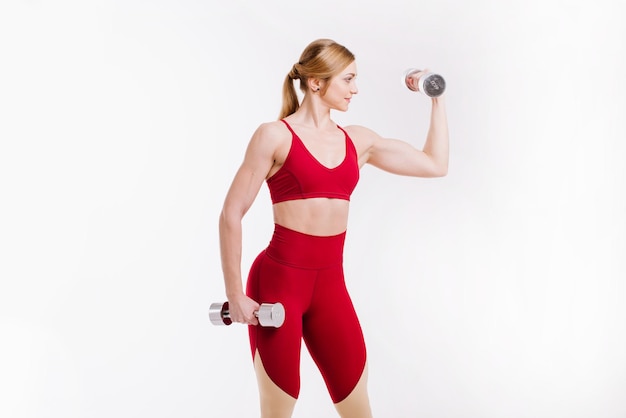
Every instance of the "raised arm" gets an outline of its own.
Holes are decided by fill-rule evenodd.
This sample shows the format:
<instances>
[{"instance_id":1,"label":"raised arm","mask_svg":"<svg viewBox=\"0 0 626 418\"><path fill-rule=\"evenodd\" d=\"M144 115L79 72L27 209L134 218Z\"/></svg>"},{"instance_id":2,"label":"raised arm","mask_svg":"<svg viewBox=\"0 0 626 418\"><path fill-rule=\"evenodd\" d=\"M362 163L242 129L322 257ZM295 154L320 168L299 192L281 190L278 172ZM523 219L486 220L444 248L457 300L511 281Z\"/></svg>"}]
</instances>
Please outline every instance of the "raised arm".
<instances>
[{"instance_id":1,"label":"raised arm","mask_svg":"<svg viewBox=\"0 0 626 418\"><path fill-rule=\"evenodd\" d=\"M276 129L270 124L264 124L259 127L253 135L247 148L244 159L233 180L225 199L219 221L219 228L221 259L226 295L229 301L231 318L236 322L244 322L256 324L254 312L260 306L246 296L243 289L241 270L242 240L242 220L254 201L263 182L274 163L274 155L277 148L277 137L273 133Z\"/></svg>"},{"instance_id":2,"label":"raised arm","mask_svg":"<svg viewBox=\"0 0 626 418\"><path fill-rule=\"evenodd\" d=\"M362 164L368 163L394 174L419 177L438 177L445 176L448 171L449 147L449 137L444 97L432 98L432 106L429 127L425 143L421 151L406 142L394 139L387 139L366 128L355 126L349 127L349 134L361 144L363 144L364 151L360 158Z\"/></svg>"}]
</instances>

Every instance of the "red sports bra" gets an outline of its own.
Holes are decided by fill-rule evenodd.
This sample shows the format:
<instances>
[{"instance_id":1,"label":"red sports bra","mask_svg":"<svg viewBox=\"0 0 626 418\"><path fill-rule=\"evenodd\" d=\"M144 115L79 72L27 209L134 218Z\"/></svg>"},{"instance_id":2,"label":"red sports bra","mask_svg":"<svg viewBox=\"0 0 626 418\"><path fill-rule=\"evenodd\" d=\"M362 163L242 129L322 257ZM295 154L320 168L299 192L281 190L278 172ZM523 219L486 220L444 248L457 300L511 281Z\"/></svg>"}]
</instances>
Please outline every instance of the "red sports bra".
<instances>
[{"instance_id":1,"label":"red sports bra","mask_svg":"<svg viewBox=\"0 0 626 418\"><path fill-rule=\"evenodd\" d=\"M286 121L282 120L293 135L290 149L282 167L267 180L272 202L275 204L283 201L322 197L349 200L359 178L359 169L357 152L352 141L344 130L338 126L345 135L346 152L344 160L337 166L333 168L328 168L322 164L312 155Z\"/></svg>"}]
</instances>

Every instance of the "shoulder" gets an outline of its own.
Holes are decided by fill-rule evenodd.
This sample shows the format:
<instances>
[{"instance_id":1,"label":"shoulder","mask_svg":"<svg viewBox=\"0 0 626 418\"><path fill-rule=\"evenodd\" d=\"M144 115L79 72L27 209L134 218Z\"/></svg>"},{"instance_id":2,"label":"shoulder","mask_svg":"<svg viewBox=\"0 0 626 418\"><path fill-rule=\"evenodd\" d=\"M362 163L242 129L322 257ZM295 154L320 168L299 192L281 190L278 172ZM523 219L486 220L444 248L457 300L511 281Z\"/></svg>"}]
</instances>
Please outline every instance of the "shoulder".
<instances>
[{"instance_id":1,"label":"shoulder","mask_svg":"<svg viewBox=\"0 0 626 418\"><path fill-rule=\"evenodd\" d=\"M359 125L351 125L343 128L353 140L360 141L370 141L374 140L380 136L377 133L370 129L366 127Z\"/></svg>"},{"instance_id":2,"label":"shoulder","mask_svg":"<svg viewBox=\"0 0 626 418\"><path fill-rule=\"evenodd\" d=\"M287 143L290 143L291 138L291 134L285 125L285 124L280 121L271 121L259 125L252 136L249 147L255 149L275 150Z\"/></svg>"},{"instance_id":3,"label":"shoulder","mask_svg":"<svg viewBox=\"0 0 626 418\"><path fill-rule=\"evenodd\" d=\"M355 145L357 149L362 150L367 150L373 146L381 137L377 133L370 129L366 127L358 125L352 125L344 127L344 129Z\"/></svg>"},{"instance_id":4,"label":"shoulder","mask_svg":"<svg viewBox=\"0 0 626 418\"><path fill-rule=\"evenodd\" d=\"M291 133L281 121L264 122L256 128L248 146L247 155L251 157L269 158L273 160L279 159L281 155L286 154L291 144Z\"/></svg>"},{"instance_id":5,"label":"shoulder","mask_svg":"<svg viewBox=\"0 0 626 418\"><path fill-rule=\"evenodd\" d=\"M273 121L269 122L266 122L259 125L253 134L253 138L261 139L267 141L280 141L291 137L291 133L283 122L279 121Z\"/></svg>"}]
</instances>

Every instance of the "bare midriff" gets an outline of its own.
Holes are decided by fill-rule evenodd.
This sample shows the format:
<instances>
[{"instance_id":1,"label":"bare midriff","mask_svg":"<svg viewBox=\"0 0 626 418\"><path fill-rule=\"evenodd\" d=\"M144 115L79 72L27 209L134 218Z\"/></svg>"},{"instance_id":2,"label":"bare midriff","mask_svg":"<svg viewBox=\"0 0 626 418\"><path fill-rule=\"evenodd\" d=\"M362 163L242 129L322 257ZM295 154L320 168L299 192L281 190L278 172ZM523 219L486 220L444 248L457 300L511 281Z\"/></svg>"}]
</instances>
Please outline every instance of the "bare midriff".
<instances>
[{"instance_id":1,"label":"bare midriff","mask_svg":"<svg viewBox=\"0 0 626 418\"><path fill-rule=\"evenodd\" d=\"M349 201L341 199L323 198L307 198L309 199L293 200L280 202L273 205L274 222L286 228L310 235L321 236L328 236L337 235L346 231L348 219L349 205Z\"/></svg>"}]
</instances>

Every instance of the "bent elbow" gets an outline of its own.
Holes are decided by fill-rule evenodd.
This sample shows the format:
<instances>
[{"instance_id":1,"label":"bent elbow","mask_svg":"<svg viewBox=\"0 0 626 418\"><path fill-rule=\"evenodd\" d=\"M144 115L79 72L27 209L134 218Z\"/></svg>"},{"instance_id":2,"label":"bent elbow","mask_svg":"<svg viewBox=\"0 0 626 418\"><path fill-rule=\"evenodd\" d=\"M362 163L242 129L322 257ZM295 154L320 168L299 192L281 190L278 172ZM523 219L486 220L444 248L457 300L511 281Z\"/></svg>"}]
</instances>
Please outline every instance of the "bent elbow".
<instances>
[{"instance_id":1,"label":"bent elbow","mask_svg":"<svg viewBox=\"0 0 626 418\"><path fill-rule=\"evenodd\" d=\"M444 177L448 174L448 166L449 165L445 164L443 165L439 165L435 166L431 169L430 176L431 177L435 178Z\"/></svg>"}]
</instances>

